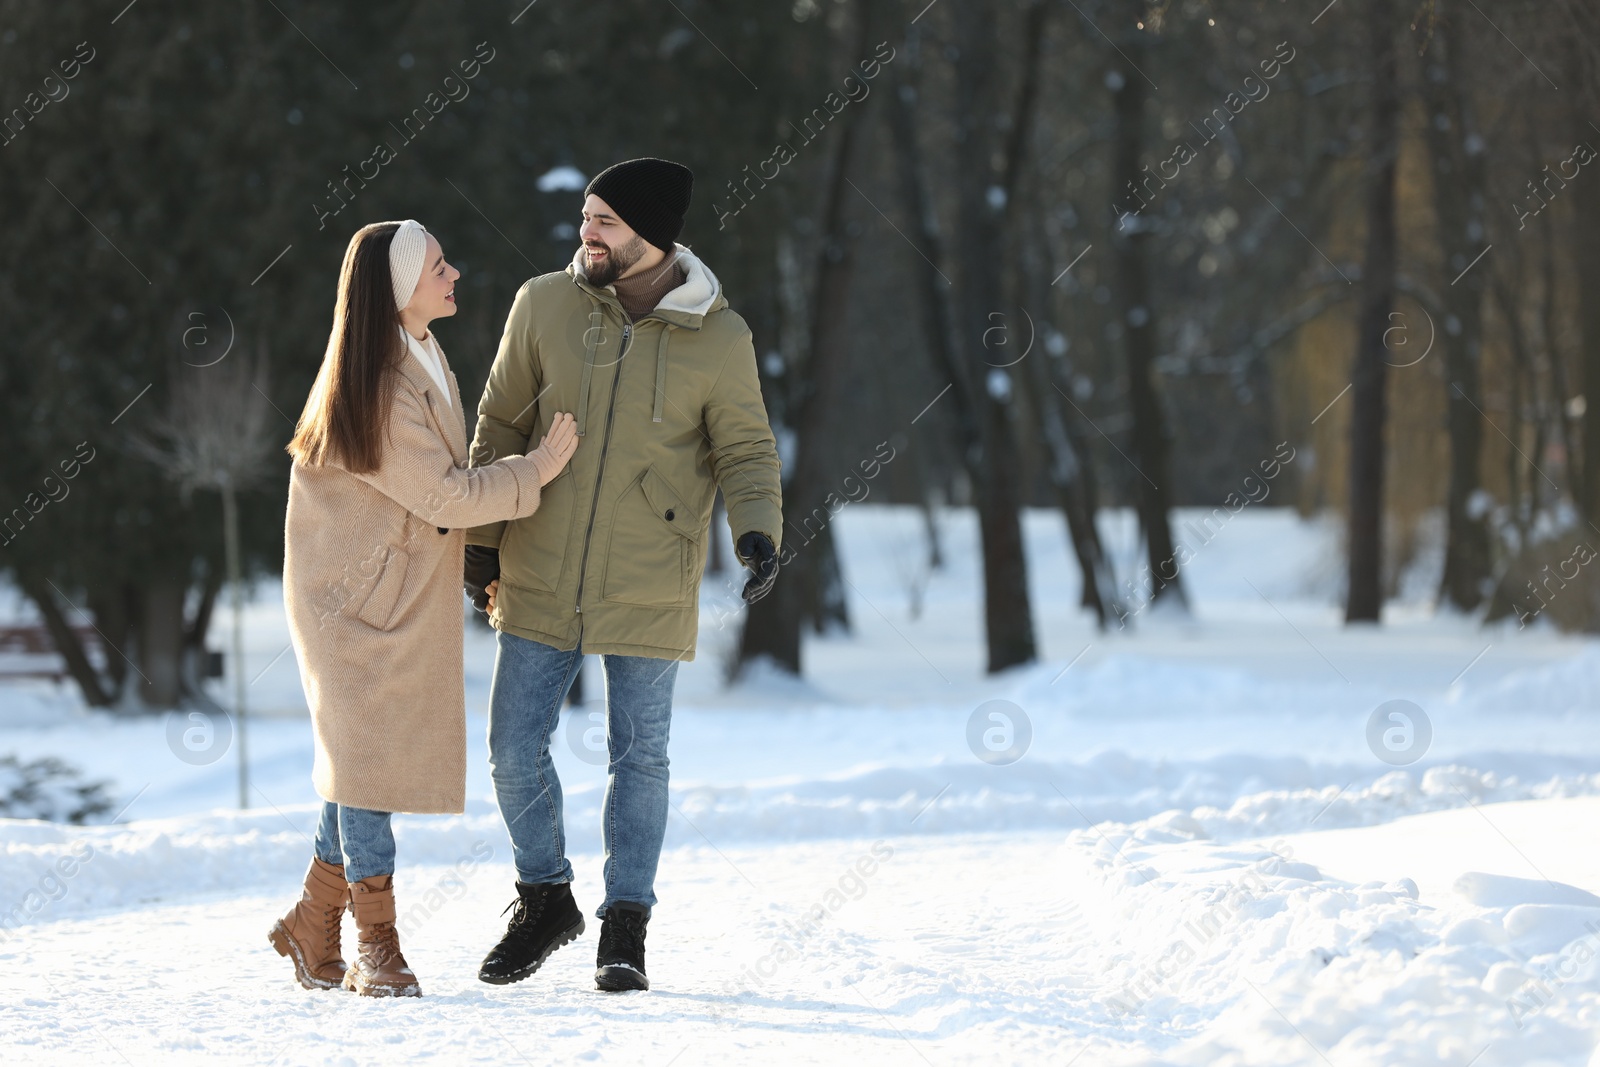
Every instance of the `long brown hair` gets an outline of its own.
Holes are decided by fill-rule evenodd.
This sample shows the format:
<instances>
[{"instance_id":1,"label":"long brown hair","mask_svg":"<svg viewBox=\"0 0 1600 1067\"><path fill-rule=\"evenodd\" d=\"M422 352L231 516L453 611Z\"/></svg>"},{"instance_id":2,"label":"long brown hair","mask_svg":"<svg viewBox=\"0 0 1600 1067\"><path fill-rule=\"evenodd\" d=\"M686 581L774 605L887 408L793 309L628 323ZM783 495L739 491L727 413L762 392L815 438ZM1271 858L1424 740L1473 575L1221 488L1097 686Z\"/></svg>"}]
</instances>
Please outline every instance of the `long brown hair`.
<instances>
[{"instance_id":1,"label":"long brown hair","mask_svg":"<svg viewBox=\"0 0 1600 1067\"><path fill-rule=\"evenodd\" d=\"M398 331L400 320L393 296L388 253L399 222L383 222L366 225L352 237L342 262L333 324L324 359L287 450L296 460L308 465L334 463L354 473L370 473L378 468L381 451L380 437L386 427L391 387L403 356Z\"/></svg>"}]
</instances>

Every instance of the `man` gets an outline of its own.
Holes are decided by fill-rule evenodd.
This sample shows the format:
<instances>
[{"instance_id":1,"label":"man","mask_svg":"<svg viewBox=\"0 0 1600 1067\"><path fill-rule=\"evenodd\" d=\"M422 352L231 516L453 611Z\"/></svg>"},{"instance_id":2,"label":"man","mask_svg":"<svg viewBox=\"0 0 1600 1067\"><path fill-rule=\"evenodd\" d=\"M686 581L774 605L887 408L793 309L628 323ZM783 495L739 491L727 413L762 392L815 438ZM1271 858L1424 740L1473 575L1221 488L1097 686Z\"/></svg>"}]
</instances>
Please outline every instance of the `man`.
<instances>
[{"instance_id":1,"label":"man","mask_svg":"<svg viewBox=\"0 0 1600 1067\"><path fill-rule=\"evenodd\" d=\"M700 584L715 493L721 487L737 557L755 572L742 593L749 603L766 594L775 580L781 536L780 463L760 392L750 330L726 301L717 278L678 238L690 200L693 175L680 164L648 157L619 163L596 176L585 191L580 247L566 269L525 282L515 299L480 406L471 464L525 451L563 410L575 413L578 434L591 441L547 487L534 516L470 530L466 588L499 631L488 727L492 780L512 840L518 893L506 934L481 964L480 979L496 984L521 981L585 928L571 891L572 869L564 854L561 788L549 753L560 708L586 653L600 653L606 677L608 780L604 803L605 893L595 982L603 990L647 989L644 940L668 811L668 739L673 688L679 663L694 659Z\"/></svg>"}]
</instances>

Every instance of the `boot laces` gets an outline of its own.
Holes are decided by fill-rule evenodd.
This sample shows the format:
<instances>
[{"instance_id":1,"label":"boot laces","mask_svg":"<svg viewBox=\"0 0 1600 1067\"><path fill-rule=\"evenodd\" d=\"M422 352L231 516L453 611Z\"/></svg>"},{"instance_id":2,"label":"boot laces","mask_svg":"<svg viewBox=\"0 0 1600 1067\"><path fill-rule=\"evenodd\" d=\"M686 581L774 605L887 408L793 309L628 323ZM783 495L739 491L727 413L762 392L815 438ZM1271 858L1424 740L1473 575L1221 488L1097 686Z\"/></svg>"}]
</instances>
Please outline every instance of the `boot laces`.
<instances>
[{"instance_id":1,"label":"boot laces","mask_svg":"<svg viewBox=\"0 0 1600 1067\"><path fill-rule=\"evenodd\" d=\"M334 907L324 907L322 916L323 920L324 946L330 947L340 939L340 925L342 917L346 909L344 904Z\"/></svg>"},{"instance_id":2,"label":"boot laces","mask_svg":"<svg viewBox=\"0 0 1600 1067\"><path fill-rule=\"evenodd\" d=\"M518 931L523 927L536 923L544 910L547 898L543 895L539 896L535 904L530 905L527 898L520 894L502 911L502 915L515 910L509 923L509 930Z\"/></svg>"},{"instance_id":3,"label":"boot laces","mask_svg":"<svg viewBox=\"0 0 1600 1067\"><path fill-rule=\"evenodd\" d=\"M370 974L387 963L393 962L404 966L405 962L400 949L397 930L393 923L379 923L365 930L361 943L362 950L359 965Z\"/></svg>"},{"instance_id":4,"label":"boot laces","mask_svg":"<svg viewBox=\"0 0 1600 1067\"><path fill-rule=\"evenodd\" d=\"M643 961L646 929L644 917L629 912L613 913L608 918L605 930L605 939L609 955L623 954L628 960Z\"/></svg>"}]
</instances>

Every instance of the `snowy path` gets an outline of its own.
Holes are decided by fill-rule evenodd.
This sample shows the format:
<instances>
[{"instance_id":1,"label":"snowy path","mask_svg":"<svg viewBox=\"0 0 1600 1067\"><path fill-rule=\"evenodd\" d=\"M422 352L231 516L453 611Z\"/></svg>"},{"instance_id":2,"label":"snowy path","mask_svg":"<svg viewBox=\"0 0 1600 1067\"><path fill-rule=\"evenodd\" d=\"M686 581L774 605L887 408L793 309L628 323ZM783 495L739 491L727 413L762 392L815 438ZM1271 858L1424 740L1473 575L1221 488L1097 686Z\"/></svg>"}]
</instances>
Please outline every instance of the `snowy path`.
<instances>
[{"instance_id":1,"label":"snowy path","mask_svg":"<svg viewBox=\"0 0 1600 1067\"><path fill-rule=\"evenodd\" d=\"M1529 878L1518 850L1483 851L1467 825L1486 816L1515 831L1520 851L1550 859L1600 805L1584 798L1465 808L1383 826L1224 844L1197 837L1199 823L1177 812L1139 824L1078 831L895 837L756 847L680 847L666 852L650 946L651 992L608 997L591 989L597 923L534 978L505 990L477 983L473 968L498 931L512 875L492 844L461 838L458 864L402 867L400 894L409 956L428 994L418 1002L367 1002L339 993L307 993L294 985L263 933L295 891L294 879L31 925L0 944L0 1059L7 1062L246 1063L753 1063L1329 1065L1453 1064L1462 1067L1591 1063L1600 999L1600 883L1566 886ZM1384 848L1404 823L1460 823L1454 846L1435 853ZM1314 855L1357 861L1366 885L1333 879L1305 860ZM595 906L598 856L575 856L580 905ZM1454 890L1431 890L1459 868L1479 871Z\"/></svg>"},{"instance_id":2,"label":"snowy path","mask_svg":"<svg viewBox=\"0 0 1600 1067\"><path fill-rule=\"evenodd\" d=\"M291 898L290 882L263 894L219 896L31 927L0 951L1 1061L34 1063L115 1062L367 1063L393 1056L408 1062L571 1063L839 1062L865 1056L882 1065L1049 1060L1060 1046L1061 1021L1077 1015L1084 992L1072 975L1061 883L1033 876L1041 870L1084 871L1083 857L1056 838L987 837L834 842L781 849L677 849L666 854L647 960L655 989L645 994L603 995L592 990L597 923L530 980L501 990L475 981L475 965L498 934L512 876L503 862L403 869L399 897L403 912L420 903L429 913L407 928L408 955L427 994L420 1002L368 1002L339 992L309 993L292 984L285 963L266 945L264 931ZM576 858L578 900L590 911L597 902L598 857ZM827 916L808 930L805 917L818 906Z\"/></svg>"}]
</instances>

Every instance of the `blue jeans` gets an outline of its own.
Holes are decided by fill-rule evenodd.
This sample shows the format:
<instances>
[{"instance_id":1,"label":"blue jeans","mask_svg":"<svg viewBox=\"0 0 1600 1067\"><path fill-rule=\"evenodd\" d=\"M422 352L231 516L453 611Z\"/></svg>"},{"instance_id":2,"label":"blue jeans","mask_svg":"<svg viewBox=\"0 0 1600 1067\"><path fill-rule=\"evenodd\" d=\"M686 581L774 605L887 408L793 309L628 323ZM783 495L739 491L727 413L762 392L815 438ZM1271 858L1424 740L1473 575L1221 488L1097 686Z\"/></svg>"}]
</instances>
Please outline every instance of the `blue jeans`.
<instances>
[{"instance_id":1,"label":"blue jeans","mask_svg":"<svg viewBox=\"0 0 1600 1067\"><path fill-rule=\"evenodd\" d=\"M563 703L584 657L579 649L567 651L500 631L491 693L488 738L492 781L511 838L517 878L528 885L571 882L574 873L565 853L561 787L549 749ZM668 742L677 660L604 654L602 658L606 684L606 745L608 780L603 809L605 897L596 914L601 917L612 904L623 901L654 907L654 883L668 815Z\"/></svg>"},{"instance_id":2,"label":"blue jeans","mask_svg":"<svg viewBox=\"0 0 1600 1067\"><path fill-rule=\"evenodd\" d=\"M325 800L318 825L314 845L315 855L325 863L344 866L346 882L358 882L374 876L394 874L395 848L390 813L339 805Z\"/></svg>"}]
</instances>

